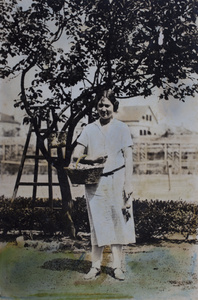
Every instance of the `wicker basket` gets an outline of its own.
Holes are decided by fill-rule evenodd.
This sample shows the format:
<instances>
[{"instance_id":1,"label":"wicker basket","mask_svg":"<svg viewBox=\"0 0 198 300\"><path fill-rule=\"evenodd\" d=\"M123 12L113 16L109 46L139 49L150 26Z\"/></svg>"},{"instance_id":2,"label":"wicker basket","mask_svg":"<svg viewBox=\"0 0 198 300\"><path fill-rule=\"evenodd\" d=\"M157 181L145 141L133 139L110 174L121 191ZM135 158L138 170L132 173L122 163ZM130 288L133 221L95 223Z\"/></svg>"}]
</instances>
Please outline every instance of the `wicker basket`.
<instances>
[{"instance_id":1,"label":"wicker basket","mask_svg":"<svg viewBox=\"0 0 198 300\"><path fill-rule=\"evenodd\" d=\"M99 180L104 168L103 166L89 168L83 169L77 168L79 162L81 158L86 156L87 155L83 155L76 163L76 168L74 168L66 167L65 169L69 177L72 184L94 184L98 183Z\"/></svg>"}]
</instances>

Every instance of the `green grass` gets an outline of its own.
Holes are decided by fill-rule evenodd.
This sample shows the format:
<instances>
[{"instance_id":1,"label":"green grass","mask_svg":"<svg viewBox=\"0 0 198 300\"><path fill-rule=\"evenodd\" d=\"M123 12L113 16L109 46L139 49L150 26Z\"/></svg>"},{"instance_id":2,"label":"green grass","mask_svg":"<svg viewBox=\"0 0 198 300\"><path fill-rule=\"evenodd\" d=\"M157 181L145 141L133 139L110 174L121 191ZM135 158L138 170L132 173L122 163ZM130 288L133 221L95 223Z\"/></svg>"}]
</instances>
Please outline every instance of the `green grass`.
<instances>
[{"instance_id":1,"label":"green grass","mask_svg":"<svg viewBox=\"0 0 198 300\"><path fill-rule=\"evenodd\" d=\"M197 261L197 245L164 243L155 245L145 245L129 247L125 247L126 279L124 282L117 281L108 274L103 273L94 281L85 281L83 278L84 274L80 267L73 270L64 263L66 259L73 260L75 265L78 261L82 253L73 253L68 251L52 253L31 248L20 248L10 244L1 250L0 255L0 283L1 299L14 299L21 300L25 299L62 300L88 299L92 300L97 299L127 299L144 300L153 299L157 300L166 299L191 299L196 300L191 295L197 291L198 283L198 271L196 267ZM107 251L104 255L103 265L111 266L112 261L111 254ZM61 270L49 267L51 265L56 266L57 261L65 266ZM85 260L82 264L86 262L90 259L90 254L86 253ZM49 266L44 268L43 266Z\"/></svg>"}]
</instances>

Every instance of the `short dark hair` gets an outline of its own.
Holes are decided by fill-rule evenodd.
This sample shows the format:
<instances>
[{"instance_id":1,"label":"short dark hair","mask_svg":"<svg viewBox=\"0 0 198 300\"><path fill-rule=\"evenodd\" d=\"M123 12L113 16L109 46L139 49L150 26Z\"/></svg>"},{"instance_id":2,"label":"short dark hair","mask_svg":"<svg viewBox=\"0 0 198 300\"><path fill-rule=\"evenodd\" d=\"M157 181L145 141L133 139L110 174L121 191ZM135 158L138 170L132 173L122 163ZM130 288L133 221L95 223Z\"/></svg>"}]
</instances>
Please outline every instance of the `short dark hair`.
<instances>
[{"instance_id":1,"label":"short dark hair","mask_svg":"<svg viewBox=\"0 0 198 300\"><path fill-rule=\"evenodd\" d=\"M117 112L119 106L119 102L116 99L114 93L111 89L105 89L107 90L103 90L99 92L96 96L96 103L95 105L97 109L98 102L104 98L106 98L112 103L113 107L113 111L116 112Z\"/></svg>"}]
</instances>

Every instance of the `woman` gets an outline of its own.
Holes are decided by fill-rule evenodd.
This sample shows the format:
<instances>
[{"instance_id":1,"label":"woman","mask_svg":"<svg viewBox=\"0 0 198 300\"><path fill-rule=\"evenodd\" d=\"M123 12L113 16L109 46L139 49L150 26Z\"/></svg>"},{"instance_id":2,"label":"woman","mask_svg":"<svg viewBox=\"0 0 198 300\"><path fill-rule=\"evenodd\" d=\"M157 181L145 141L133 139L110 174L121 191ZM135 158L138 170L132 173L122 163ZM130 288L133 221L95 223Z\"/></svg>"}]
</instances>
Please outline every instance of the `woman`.
<instances>
[{"instance_id":1,"label":"woman","mask_svg":"<svg viewBox=\"0 0 198 300\"><path fill-rule=\"evenodd\" d=\"M132 184L132 141L129 129L127 125L113 117L114 114L118 109L119 104L111 90L105 90L96 99L96 105L99 116L98 120L86 126L78 139L78 143L74 151L73 160L75 161L84 154L86 149L87 154L86 158L82 159L80 163L89 164L104 164L104 170L98 184L86 185L85 188L91 235L92 253L92 267L84 279L94 279L100 274L100 270L103 250L105 245L111 245L111 249L113 257L113 263L112 267L114 271L114 277L119 280L124 280L124 274L121 268L122 249L122 245L135 242L135 234L133 217L131 204Z\"/></svg>"}]
</instances>

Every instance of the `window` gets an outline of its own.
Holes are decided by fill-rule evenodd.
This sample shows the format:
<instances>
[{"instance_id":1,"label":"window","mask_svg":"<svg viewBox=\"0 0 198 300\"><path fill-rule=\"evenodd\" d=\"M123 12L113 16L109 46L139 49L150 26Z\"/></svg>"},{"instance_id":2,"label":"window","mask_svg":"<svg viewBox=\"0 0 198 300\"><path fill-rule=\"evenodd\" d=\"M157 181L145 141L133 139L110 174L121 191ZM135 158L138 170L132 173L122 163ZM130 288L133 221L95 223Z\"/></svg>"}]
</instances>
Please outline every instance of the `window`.
<instances>
[{"instance_id":1,"label":"window","mask_svg":"<svg viewBox=\"0 0 198 300\"><path fill-rule=\"evenodd\" d=\"M152 116L150 114L150 121L152 121Z\"/></svg>"},{"instance_id":2,"label":"window","mask_svg":"<svg viewBox=\"0 0 198 300\"><path fill-rule=\"evenodd\" d=\"M148 122L148 115L146 115L146 119Z\"/></svg>"},{"instance_id":3,"label":"window","mask_svg":"<svg viewBox=\"0 0 198 300\"><path fill-rule=\"evenodd\" d=\"M142 135L142 130L140 130L140 135Z\"/></svg>"},{"instance_id":4,"label":"window","mask_svg":"<svg viewBox=\"0 0 198 300\"><path fill-rule=\"evenodd\" d=\"M144 135L146 135L146 130L144 130Z\"/></svg>"}]
</instances>

